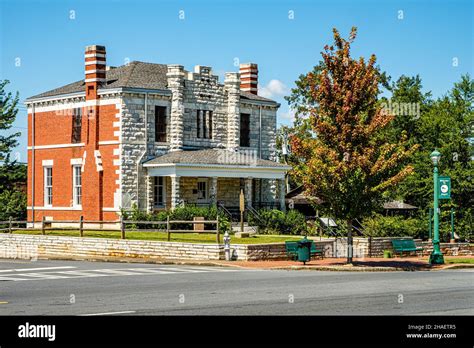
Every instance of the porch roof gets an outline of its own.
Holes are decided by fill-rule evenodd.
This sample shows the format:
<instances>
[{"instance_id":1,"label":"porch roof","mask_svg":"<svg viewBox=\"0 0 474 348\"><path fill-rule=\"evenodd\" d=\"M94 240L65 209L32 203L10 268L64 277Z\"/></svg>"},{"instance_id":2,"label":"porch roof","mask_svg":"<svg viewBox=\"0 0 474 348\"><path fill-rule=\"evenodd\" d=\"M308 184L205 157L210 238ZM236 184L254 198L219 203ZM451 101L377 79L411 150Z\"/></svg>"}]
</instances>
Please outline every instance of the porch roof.
<instances>
[{"instance_id":1,"label":"porch roof","mask_svg":"<svg viewBox=\"0 0 474 348\"><path fill-rule=\"evenodd\" d=\"M225 149L206 149L202 150L192 150L174 151L147 161L142 165L148 169L149 176L183 176L222 177L251 177L256 178L279 179L284 178L285 173L292 168L287 165L268 160L260 159L251 151L232 151Z\"/></svg>"}]
</instances>

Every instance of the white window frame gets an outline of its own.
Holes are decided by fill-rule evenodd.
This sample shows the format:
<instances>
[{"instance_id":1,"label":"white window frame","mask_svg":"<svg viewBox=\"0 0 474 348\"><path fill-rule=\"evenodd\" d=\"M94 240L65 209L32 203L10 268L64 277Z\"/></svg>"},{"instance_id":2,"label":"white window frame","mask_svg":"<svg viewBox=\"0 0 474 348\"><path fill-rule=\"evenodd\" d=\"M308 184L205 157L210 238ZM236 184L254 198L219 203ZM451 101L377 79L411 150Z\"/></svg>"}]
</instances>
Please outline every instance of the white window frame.
<instances>
[{"instance_id":1,"label":"white window frame","mask_svg":"<svg viewBox=\"0 0 474 348\"><path fill-rule=\"evenodd\" d=\"M197 196L198 194L197 201L200 202L208 202L209 198L209 182L208 178L198 178L197 185ZM204 196L203 198L199 197L199 193L200 191L199 187L200 183L204 183L205 185Z\"/></svg>"},{"instance_id":2,"label":"white window frame","mask_svg":"<svg viewBox=\"0 0 474 348\"><path fill-rule=\"evenodd\" d=\"M44 207L52 207L53 205L53 166L51 165L46 165L44 166L43 167L43 178L44 202ZM48 173L49 169L51 172L51 183L52 184L48 185Z\"/></svg>"},{"instance_id":3,"label":"white window frame","mask_svg":"<svg viewBox=\"0 0 474 348\"><path fill-rule=\"evenodd\" d=\"M72 168L72 179L73 201L73 207L78 207L78 208L82 207L82 173L81 168L82 170L82 165L73 165ZM78 176L79 174L80 183L78 183L79 180L78 180L76 171L78 171ZM78 189L80 194L78 196Z\"/></svg>"},{"instance_id":4,"label":"white window frame","mask_svg":"<svg viewBox=\"0 0 474 348\"><path fill-rule=\"evenodd\" d=\"M153 207L156 209L161 208L165 208L166 206L166 177L164 176L156 176L154 177L153 178ZM156 200L157 196L159 195L155 194L155 190L160 188L161 186L162 192L162 198L163 198L161 203ZM162 181L161 185L159 182L160 178Z\"/></svg>"}]
</instances>

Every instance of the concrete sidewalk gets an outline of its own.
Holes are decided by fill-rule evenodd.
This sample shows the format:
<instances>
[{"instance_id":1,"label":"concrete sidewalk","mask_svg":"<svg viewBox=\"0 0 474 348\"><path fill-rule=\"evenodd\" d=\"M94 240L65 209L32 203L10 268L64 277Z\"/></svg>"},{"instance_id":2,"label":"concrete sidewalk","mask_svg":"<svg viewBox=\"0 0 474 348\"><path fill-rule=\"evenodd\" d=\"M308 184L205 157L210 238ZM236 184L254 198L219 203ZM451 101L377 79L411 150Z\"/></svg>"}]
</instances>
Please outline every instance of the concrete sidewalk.
<instances>
[{"instance_id":1,"label":"concrete sidewalk","mask_svg":"<svg viewBox=\"0 0 474 348\"><path fill-rule=\"evenodd\" d=\"M281 270L304 270L337 271L376 272L401 271L425 271L449 269L464 268L474 268L474 264L451 263L442 265L437 265L431 266L428 262L428 257L413 257L393 258L389 259L383 258L353 258L353 264L346 264L346 258L329 258L312 260L305 265L301 262L289 260L249 261L200 260L160 259L146 259L115 257L96 259L88 257L84 258L75 258L55 257L46 259L51 260L67 260L136 263L148 263L153 264L176 265L209 266L234 267L239 267L248 269ZM474 256L445 256L445 260L461 258L465 258L474 259Z\"/></svg>"},{"instance_id":2,"label":"concrete sidewalk","mask_svg":"<svg viewBox=\"0 0 474 348\"><path fill-rule=\"evenodd\" d=\"M390 259L382 258L354 258L352 264L346 264L346 259L342 258L329 258L312 260L305 265L301 262L288 260L276 261L216 261L213 263L225 266L234 266L245 268L270 269L307 270L344 271L422 271L437 270L453 268L474 268L474 264L453 264L435 265L431 266L428 262L428 257L405 257L403 258L394 258ZM460 257L453 257L447 256L444 260L454 259ZM461 258L470 258L474 259L472 256L465 256Z\"/></svg>"}]
</instances>

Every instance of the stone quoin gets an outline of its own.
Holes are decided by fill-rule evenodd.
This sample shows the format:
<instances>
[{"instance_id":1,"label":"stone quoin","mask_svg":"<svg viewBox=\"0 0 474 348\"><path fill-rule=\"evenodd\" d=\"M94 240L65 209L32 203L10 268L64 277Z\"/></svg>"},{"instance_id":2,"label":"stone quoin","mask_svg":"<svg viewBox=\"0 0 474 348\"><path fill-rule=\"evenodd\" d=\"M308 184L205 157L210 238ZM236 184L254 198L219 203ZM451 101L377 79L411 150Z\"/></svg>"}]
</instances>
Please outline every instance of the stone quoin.
<instances>
[{"instance_id":1,"label":"stone quoin","mask_svg":"<svg viewBox=\"0 0 474 348\"><path fill-rule=\"evenodd\" d=\"M276 161L276 114L280 105L276 102L258 95L258 67L255 63L241 64L239 72L226 73L223 85L210 67L197 65L192 72L185 70L183 66L174 64L159 64L134 61L119 67L107 66L106 47L97 45L86 46L84 57L84 79L26 99L28 114L28 220L38 224L42 220L78 220L82 215L85 221L117 220L121 209L130 209L135 205L141 210L152 211L174 208L181 204L209 205L218 203L230 208L238 206L240 189L244 190L247 204L255 206L273 206L285 209L284 177L289 167Z\"/></svg>"}]
</instances>

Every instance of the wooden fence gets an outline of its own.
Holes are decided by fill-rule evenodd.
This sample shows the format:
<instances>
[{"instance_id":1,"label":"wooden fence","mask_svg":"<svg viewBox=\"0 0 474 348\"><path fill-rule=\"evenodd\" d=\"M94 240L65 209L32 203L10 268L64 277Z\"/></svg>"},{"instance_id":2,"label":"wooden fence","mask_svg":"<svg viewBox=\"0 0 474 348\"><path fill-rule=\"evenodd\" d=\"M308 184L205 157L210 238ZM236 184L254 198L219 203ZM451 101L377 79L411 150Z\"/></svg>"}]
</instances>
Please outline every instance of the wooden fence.
<instances>
[{"instance_id":1,"label":"wooden fence","mask_svg":"<svg viewBox=\"0 0 474 348\"><path fill-rule=\"evenodd\" d=\"M210 234L216 234L216 242L220 244L219 221L219 217L215 220L169 220L169 216L166 221L140 221L126 220L122 219L113 221L85 221L82 215L79 220L56 220L52 221L46 220L44 216L41 221L41 228L27 228L27 224L34 222L30 221L16 221L11 218L7 221L0 221L0 226L5 225L8 227L0 228L0 232L12 233L16 230L41 230L42 235L46 235L48 230L79 230L80 237L84 237L84 231L99 231L115 232L111 229L103 229L104 225L110 225L115 224L120 225L121 238L126 240L126 232L163 232L167 233L167 240L171 241L171 234L189 233ZM204 225L215 225L215 229L195 229L195 224ZM192 224L194 229L188 229L182 228L172 229L173 225L182 225ZM61 227L52 227L53 222L55 224L77 224L77 227L73 226ZM149 228L143 229L137 228L137 225L154 226L163 226L163 228ZM98 227L94 226L94 228L83 225L90 224L98 225ZM20 227L17 225L25 225L25 227Z\"/></svg>"}]
</instances>

